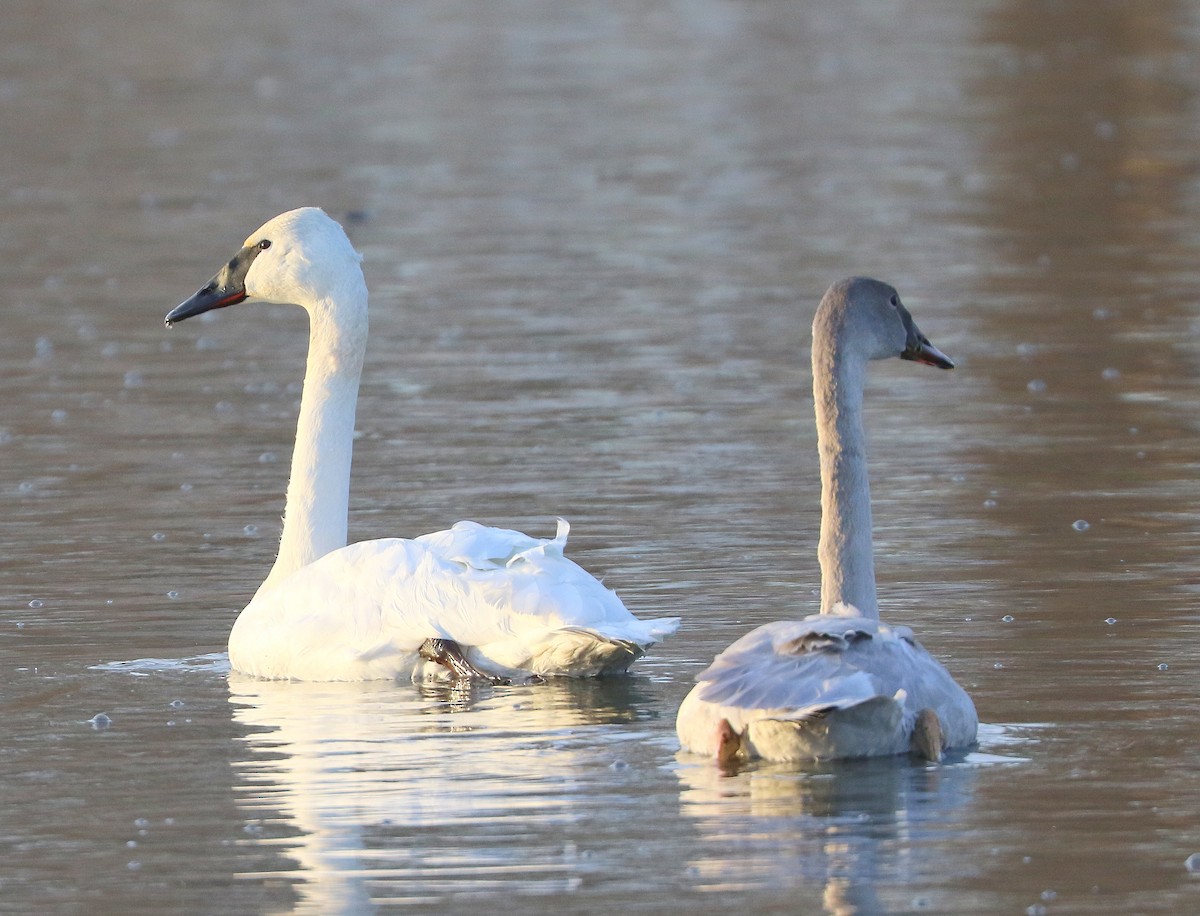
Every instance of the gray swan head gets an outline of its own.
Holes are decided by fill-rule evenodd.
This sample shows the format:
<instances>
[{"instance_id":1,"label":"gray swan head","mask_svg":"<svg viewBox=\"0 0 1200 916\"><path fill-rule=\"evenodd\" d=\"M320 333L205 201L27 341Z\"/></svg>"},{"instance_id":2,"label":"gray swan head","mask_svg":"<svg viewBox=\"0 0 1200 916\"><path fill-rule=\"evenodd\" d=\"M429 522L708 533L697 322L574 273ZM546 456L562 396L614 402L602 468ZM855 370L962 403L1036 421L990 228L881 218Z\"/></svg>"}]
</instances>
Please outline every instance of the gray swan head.
<instances>
[{"instance_id":1,"label":"gray swan head","mask_svg":"<svg viewBox=\"0 0 1200 916\"><path fill-rule=\"evenodd\" d=\"M829 288L819 305L813 324L814 351L824 350L832 355L853 358L864 361L898 357L945 369L953 368L953 361L933 345L918 328L893 287L880 281L864 277L854 277L840 281Z\"/></svg>"}]
</instances>

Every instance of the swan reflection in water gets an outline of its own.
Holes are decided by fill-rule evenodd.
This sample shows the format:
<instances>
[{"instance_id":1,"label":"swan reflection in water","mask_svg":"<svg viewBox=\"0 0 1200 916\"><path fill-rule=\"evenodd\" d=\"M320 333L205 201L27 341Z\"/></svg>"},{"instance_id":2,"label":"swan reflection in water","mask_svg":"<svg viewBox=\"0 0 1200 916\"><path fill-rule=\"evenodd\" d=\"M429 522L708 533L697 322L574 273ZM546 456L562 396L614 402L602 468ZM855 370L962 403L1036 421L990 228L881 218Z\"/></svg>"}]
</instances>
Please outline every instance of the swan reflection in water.
<instances>
[{"instance_id":1,"label":"swan reflection in water","mask_svg":"<svg viewBox=\"0 0 1200 916\"><path fill-rule=\"evenodd\" d=\"M818 893L825 912L837 914L871 914L931 906L937 912L952 909L953 899L930 899L939 887L951 892L962 876L945 873L947 846L963 844L976 784L983 767L1022 762L1022 758L992 753L1015 741L1004 727L980 725L980 750L948 760L944 765L919 764L902 757L865 759L803 766L762 762L740 772L722 771L703 758L681 751L677 757L681 814L691 820L698 835L696 854L689 866L697 885L714 892L750 892L770 887L811 891L812 897L797 895L796 900L815 902Z\"/></svg>"},{"instance_id":2,"label":"swan reflection in water","mask_svg":"<svg viewBox=\"0 0 1200 916\"><path fill-rule=\"evenodd\" d=\"M587 863L569 838L583 820L593 820L620 787L622 745L657 740L640 710L648 707L638 678L616 678L595 683L556 679L534 688L429 686L420 692L388 682L336 683L271 682L234 674L229 679L234 721L244 729L245 755L235 763L238 803L247 818L247 830L297 865L274 860L275 877L293 883L301 906L323 912L354 911L392 901L421 902L504 890L506 896L557 894L574 890Z\"/></svg>"}]
</instances>

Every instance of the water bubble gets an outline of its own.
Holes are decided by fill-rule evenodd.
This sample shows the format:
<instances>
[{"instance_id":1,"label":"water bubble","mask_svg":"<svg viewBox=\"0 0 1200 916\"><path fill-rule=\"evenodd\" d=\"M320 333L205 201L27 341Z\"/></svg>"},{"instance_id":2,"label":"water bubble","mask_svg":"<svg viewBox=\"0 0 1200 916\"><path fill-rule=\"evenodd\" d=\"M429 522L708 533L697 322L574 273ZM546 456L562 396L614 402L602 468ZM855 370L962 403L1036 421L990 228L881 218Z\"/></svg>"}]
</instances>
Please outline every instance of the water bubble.
<instances>
[{"instance_id":1,"label":"water bubble","mask_svg":"<svg viewBox=\"0 0 1200 916\"><path fill-rule=\"evenodd\" d=\"M41 608L44 606L44 602L39 599L32 599L28 604L29 607L35 609Z\"/></svg>"},{"instance_id":2,"label":"water bubble","mask_svg":"<svg viewBox=\"0 0 1200 916\"><path fill-rule=\"evenodd\" d=\"M1169 665L1165 663L1161 663L1157 666L1157 670L1161 671L1165 671L1169 669Z\"/></svg>"},{"instance_id":3,"label":"water bubble","mask_svg":"<svg viewBox=\"0 0 1200 916\"><path fill-rule=\"evenodd\" d=\"M1109 617L1104 620L1106 624L1111 626L1117 624L1117 619L1113 617Z\"/></svg>"},{"instance_id":4,"label":"water bubble","mask_svg":"<svg viewBox=\"0 0 1200 916\"><path fill-rule=\"evenodd\" d=\"M1200 873L1200 853L1193 853L1187 857L1184 864L1186 869L1191 873Z\"/></svg>"},{"instance_id":5,"label":"water bubble","mask_svg":"<svg viewBox=\"0 0 1200 916\"><path fill-rule=\"evenodd\" d=\"M1051 889L1045 889L1040 896L1041 900L1049 902L1055 900L1057 897L1057 892Z\"/></svg>"},{"instance_id":6,"label":"water bubble","mask_svg":"<svg viewBox=\"0 0 1200 916\"><path fill-rule=\"evenodd\" d=\"M251 524L247 524L243 529L243 534L248 537L253 537L258 535L258 526Z\"/></svg>"},{"instance_id":7,"label":"water bubble","mask_svg":"<svg viewBox=\"0 0 1200 916\"><path fill-rule=\"evenodd\" d=\"M1040 379L1029 380L1027 384L1027 390L1032 393L1041 393L1045 392L1047 385L1045 381Z\"/></svg>"},{"instance_id":8,"label":"water bubble","mask_svg":"<svg viewBox=\"0 0 1200 916\"><path fill-rule=\"evenodd\" d=\"M49 359L53 357L54 353L54 346L51 340L45 337L39 337L35 343L35 357L38 359Z\"/></svg>"},{"instance_id":9,"label":"water bubble","mask_svg":"<svg viewBox=\"0 0 1200 916\"><path fill-rule=\"evenodd\" d=\"M983 507L989 509L995 508L998 504L995 499L988 498L983 501Z\"/></svg>"},{"instance_id":10,"label":"water bubble","mask_svg":"<svg viewBox=\"0 0 1200 916\"><path fill-rule=\"evenodd\" d=\"M173 708L181 708L185 706L185 702L179 699L175 699L170 701L168 705Z\"/></svg>"},{"instance_id":11,"label":"water bubble","mask_svg":"<svg viewBox=\"0 0 1200 916\"><path fill-rule=\"evenodd\" d=\"M1107 308L1101 307L1097 307L1092 311L1092 316L1095 320L1102 321L1108 319L1111 313Z\"/></svg>"},{"instance_id":12,"label":"water bubble","mask_svg":"<svg viewBox=\"0 0 1200 916\"><path fill-rule=\"evenodd\" d=\"M1079 519L1072 523L1073 529L1079 532L1087 531L1090 527L1090 523L1083 519Z\"/></svg>"},{"instance_id":13,"label":"water bubble","mask_svg":"<svg viewBox=\"0 0 1200 916\"><path fill-rule=\"evenodd\" d=\"M1103 370L1101 374L1102 378L1110 381L1119 378L1121 374L1119 370L1113 367L1108 367Z\"/></svg>"},{"instance_id":14,"label":"water bubble","mask_svg":"<svg viewBox=\"0 0 1200 916\"><path fill-rule=\"evenodd\" d=\"M274 463L277 459L275 453L271 452L264 452L259 456L258 461L263 464Z\"/></svg>"},{"instance_id":15,"label":"water bubble","mask_svg":"<svg viewBox=\"0 0 1200 916\"><path fill-rule=\"evenodd\" d=\"M23 493L30 493L35 489L35 485L29 481L23 481L18 484L18 492Z\"/></svg>"},{"instance_id":16,"label":"water bubble","mask_svg":"<svg viewBox=\"0 0 1200 916\"><path fill-rule=\"evenodd\" d=\"M1047 911L1045 907L1040 904L1033 904L1025 909L1026 916L1046 916Z\"/></svg>"},{"instance_id":17,"label":"water bubble","mask_svg":"<svg viewBox=\"0 0 1200 916\"><path fill-rule=\"evenodd\" d=\"M127 863L127 869L131 871L135 871L141 869L141 863L135 860L134 860Z\"/></svg>"},{"instance_id":18,"label":"water bubble","mask_svg":"<svg viewBox=\"0 0 1200 916\"><path fill-rule=\"evenodd\" d=\"M125 373L124 380L124 387L128 389L142 387L144 384L144 379L142 373L136 370L131 370Z\"/></svg>"},{"instance_id":19,"label":"water bubble","mask_svg":"<svg viewBox=\"0 0 1200 916\"><path fill-rule=\"evenodd\" d=\"M1006 667L1003 663L997 662L992 666L996 670L1002 670Z\"/></svg>"},{"instance_id":20,"label":"water bubble","mask_svg":"<svg viewBox=\"0 0 1200 916\"><path fill-rule=\"evenodd\" d=\"M1012 615L1005 615L1001 618L1004 623L1012 623L1016 618Z\"/></svg>"},{"instance_id":21,"label":"water bubble","mask_svg":"<svg viewBox=\"0 0 1200 916\"><path fill-rule=\"evenodd\" d=\"M138 841L131 839L126 842L126 848L138 848Z\"/></svg>"},{"instance_id":22,"label":"water bubble","mask_svg":"<svg viewBox=\"0 0 1200 916\"><path fill-rule=\"evenodd\" d=\"M105 713L101 712L96 714L86 722L95 730L102 730L108 728L112 723L112 719Z\"/></svg>"},{"instance_id":23,"label":"water bubble","mask_svg":"<svg viewBox=\"0 0 1200 916\"><path fill-rule=\"evenodd\" d=\"M629 768L629 762L620 759L616 759L611 763L609 768L616 771L624 770Z\"/></svg>"},{"instance_id":24,"label":"water bubble","mask_svg":"<svg viewBox=\"0 0 1200 916\"><path fill-rule=\"evenodd\" d=\"M179 595L179 592L175 590L171 590L166 593L166 597L172 600L178 599Z\"/></svg>"},{"instance_id":25,"label":"water bubble","mask_svg":"<svg viewBox=\"0 0 1200 916\"><path fill-rule=\"evenodd\" d=\"M234 410L232 402L221 400L214 406L214 410L219 413L229 413Z\"/></svg>"},{"instance_id":26,"label":"water bubble","mask_svg":"<svg viewBox=\"0 0 1200 916\"><path fill-rule=\"evenodd\" d=\"M190 483L184 483L180 485L180 492L191 492L193 489L193 485Z\"/></svg>"},{"instance_id":27,"label":"water bubble","mask_svg":"<svg viewBox=\"0 0 1200 916\"><path fill-rule=\"evenodd\" d=\"M152 536L152 540L157 542L161 542L166 540L166 534L162 532L155 532Z\"/></svg>"},{"instance_id":28,"label":"water bubble","mask_svg":"<svg viewBox=\"0 0 1200 916\"><path fill-rule=\"evenodd\" d=\"M51 412L51 420L55 423L64 423L68 416L68 412L64 409L59 408Z\"/></svg>"}]
</instances>

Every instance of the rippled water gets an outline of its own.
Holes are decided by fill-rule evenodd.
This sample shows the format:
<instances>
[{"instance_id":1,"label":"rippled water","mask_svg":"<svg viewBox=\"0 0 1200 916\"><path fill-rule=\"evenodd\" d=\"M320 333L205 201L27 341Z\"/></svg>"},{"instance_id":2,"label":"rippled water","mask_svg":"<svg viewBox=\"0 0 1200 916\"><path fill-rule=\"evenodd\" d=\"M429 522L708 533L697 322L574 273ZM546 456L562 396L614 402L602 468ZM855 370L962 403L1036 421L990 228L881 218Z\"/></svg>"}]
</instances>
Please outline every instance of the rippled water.
<instances>
[{"instance_id":1,"label":"rippled water","mask_svg":"<svg viewBox=\"0 0 1200 916\"><path fill-rule=\"evenodd\" d=\"M149 6L8 3L0 36L0 274L4 289L0 341L0 724L0 911L360 912L392 905L457 912L502 900L525 911L1192 912L1200 888L1183 863L1200 848L1197 707L1200 406L1197 150L1200 24L1190 4L1009 1L833 4L704 0L672 4L163 2ZM423 694L408 685L276 685L230 676L222 652L230 624L273 560L303 361L304 317L285 307L239 307L166 332L160 320L270 215L314 203L343 220L366 260L373 333L359 409L351 521L353 539L433 531L463 517L550 535L557 514L573 521L571 553L646 616L681 613L685 626L622 681ZM960 364L952 374L894 362L877 366L868 396L881 602L888 617L910 624L971 691L986 725L978 752L935 770L879 760L802 773L764 765L730 778L676 751L673 711L711 655L753 625L813 608L819 500L807 354L810 314L830 280L865 272L895 283L928 335Z\"/></svg>"}]
</instances>

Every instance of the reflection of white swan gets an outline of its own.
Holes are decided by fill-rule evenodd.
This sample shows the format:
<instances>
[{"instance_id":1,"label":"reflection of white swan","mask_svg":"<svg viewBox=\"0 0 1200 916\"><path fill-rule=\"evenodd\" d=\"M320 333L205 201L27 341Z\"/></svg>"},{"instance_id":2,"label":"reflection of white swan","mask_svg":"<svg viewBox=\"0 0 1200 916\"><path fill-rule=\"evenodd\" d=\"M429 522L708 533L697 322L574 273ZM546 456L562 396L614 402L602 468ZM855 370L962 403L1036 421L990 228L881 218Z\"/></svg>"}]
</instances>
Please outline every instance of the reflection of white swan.
<instances>
[{"instance_id":1,"label":"reflection of white swan","mask_svg":"<svg viewBox=\"0 0 1200 916\"><path fill-rule=\"evenodd\" d=\"M676 729L684 749L716 756L726 763L745 756L779 760L823 759L897 754L911 751L938 760L943 749L967 747L975 741L978 720L971 700L940 663L915 641L909 628L888 626L879 620L874 577L870 501L861 406L868 361L896 356L947 369L954 365L920 333L892 287L871 279L853 278L833 285L823 299L814 319L812 361L822 484L822 519L819 555L822 574L821 613L798 620L765 624L730 645L701 675L679 710Z\"/></svg>"},{"instance_id":2,"label":"reflection of white swan","mask_svg":"<svg viewBox=\"0 0 1200 916\"><path fill-rule=\"evenodd\" d=\"M346 546L349 484L356 400L367 339L367 293L360 260L340 226L317 208L285 212L262 226L206 286L167 315L167 324L251 298L302 305L310 316L310 342L279 555L269 575L235 623L228 646L234 669L260 677L323 681L393 678L442 665L459 674L588 676L626 669L649 646L678 627L677 618L642 621L630 614L616 595L563 555L569 527L561 520L557 537L543 541L515 532L462 521L449 530L411 540L385 539Z\"/></svg>"},{"instance_id":3,"label":"reflection of white swan","mask_svg":"<svg viewBox=\"0 0 1200 916\"><path fill-rule=\"evenodd\" d=\"M597 810L609 810L627 798L626 771L636 782L659 772L658 767L620 769L624 744L639 751L649 745L643 709L650 702L637 678L620 678L597 683L558 679L539 687L535 703L526 688L500 687L471 692L441 685L423 694L380 681L360 683L293 683L255 679L234 673L229 680L233 719L243 732L244 751L234 763L239 807L252 828L297 865L280 869L279 876L294 882L301 912L356 913L388 902L433 905L483 895L512 898L570 892L601 865L575 847L596 828Z\"/></svg>"}]
</instances>

